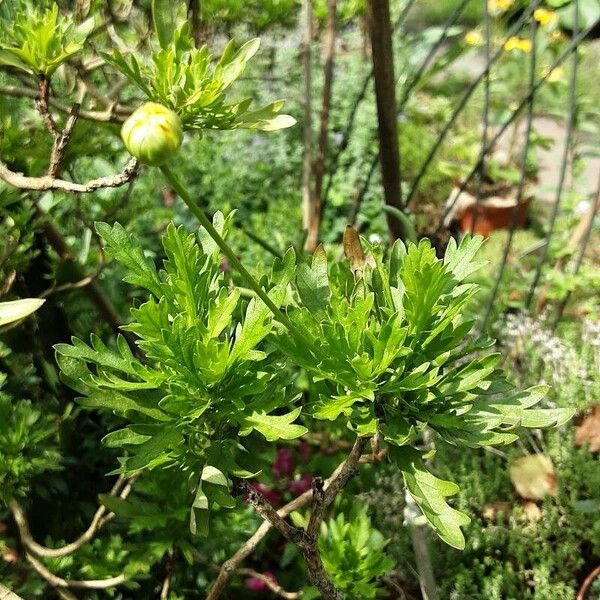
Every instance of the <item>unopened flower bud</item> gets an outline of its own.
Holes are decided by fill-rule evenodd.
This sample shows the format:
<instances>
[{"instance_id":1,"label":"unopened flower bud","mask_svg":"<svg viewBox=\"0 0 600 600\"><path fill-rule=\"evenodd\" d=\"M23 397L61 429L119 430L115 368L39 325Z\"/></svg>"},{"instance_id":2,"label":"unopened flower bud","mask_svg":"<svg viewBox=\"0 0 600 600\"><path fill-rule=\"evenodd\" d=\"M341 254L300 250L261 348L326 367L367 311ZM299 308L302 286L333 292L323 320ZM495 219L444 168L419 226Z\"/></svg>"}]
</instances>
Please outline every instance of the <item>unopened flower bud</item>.
<instances>
[{"instance_id":1,"label":"unopened flower bud","mask_svg":"<svg viewBox=\"0 0 600 600\"><path fill-rule=\"evenodd\" d=\"M134 111L124 124L121 131L122 138L128 151L141 162L148 165L157 166L166 162L178 149L182 142L183 132L181 120L175 112L159 103L147 102Z\"/></svg>"}]
</instances>

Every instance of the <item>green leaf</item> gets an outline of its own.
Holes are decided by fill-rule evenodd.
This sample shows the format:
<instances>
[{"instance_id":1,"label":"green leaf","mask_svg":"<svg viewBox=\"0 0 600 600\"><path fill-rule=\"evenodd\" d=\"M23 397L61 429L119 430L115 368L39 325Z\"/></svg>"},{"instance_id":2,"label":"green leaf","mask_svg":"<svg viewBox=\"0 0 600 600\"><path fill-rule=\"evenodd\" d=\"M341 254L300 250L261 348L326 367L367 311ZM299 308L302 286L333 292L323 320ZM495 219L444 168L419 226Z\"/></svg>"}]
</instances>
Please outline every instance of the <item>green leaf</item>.
<instances>
[{"instance_id":1,"label":"green leaf","mask_svg":"<svg viewBox=\"0 0 600 600\"><path fill-rule=\"evenodd\" d=\"M171 0L152 0L152 15L154 27L159 43L162 48L167 48L173 40L173 33L176 28L175 13L175 8Z\"/></svg>"},{"instance_id":2,"label":"green leaf","mask_svg":"<svg viewBox=\"0 0 600 600\"><path fill-rule=\"evenodd\" d=\"M118 414L125 416L132 411L145 415L157 421L166 421L170 419L163 411L156 407L156 403L151 399L134 398L114 390L93 390L88 397L78 399L79 404L88 408L93 408L113 411Z\"/></svg>"},{"instance_id":3,"label":"green leaf","mask_svg":"<svg viewBox=\"0 0 600 600\"><path fill-rule=\"evenodd\" d=\"M18 300L5 302L0 302L0 326L20 320L28 316L40 308L44 304L45 300L36 298L27 298Z\"/></svg>"},{"instance_id":4,"label":"green leaf","mask_svg":"<svg viewBox=\"0 0 600 600\"><path fill-rule=\"evenodd\" d=\"M496 397L482 397L474 403L472 412L483 418L498 419L500 424L511 427L545 428L562 426L571 419L575 412L575 408L562 408L530 409L548 395L549 386L539 385L509 396L503 395Z\"/></svg>"},{"instance_id":5,"label":"green leaf","mask_svg":"<svg viewBox=\"0 0 600 600\"><path fill-rule=\"evenodd\" d=\"M485 262L474 262L474 258L481 247L485 238L481 236L475 236L465 235L462 239L458 248L454 238L451 237L445 252L444 263L447 269L451 271L457 281L461 281L486 264Z\"/></svg>"},{"instance_id":6,"label":"green leaf","mask_svg":"<svg viewBox=\"0 0 600 600\"><path fill-rule=\"evenodd\" d=\"M145 258L143 252L126 231L118 222L111 226L105 223L97 222L95 226L97 233L105 241L105 251L133 273L126 277L125 281L145 288L159 299L164 293L154 264Z\"/></svg>"},{"instance_id":7,"label":"green leaf","mask_svg":"<svg viewBox=\"0 0 600 600\"><path fill-rule=\"evenodd\" d=\"M459 491L459 487L454 483L437 478L427 470L422 460L420 452L408 447L404 447L400 449L393 449L392 455L402 472L405 483L411 495L436 533L449 545L462 550L465 546L465 540L460 527L470 524L470 518L465 514L450 507L444 498L453 495Z\"/></svg>"},{"instance_id":8,"label":"green leaf","mask_svg":"<svg viewBox=\"0 0 600 600\"><path fill-rule=\"evenodd\" d=\"M288 440L295 439L303 435L308 431L306 427L292 423L299 417L301 410L300 406L289 413L279 416L260 414L256 412L244 419L240 433L243 436L247 435L254 429L263 435L267 441L276 441L282 439Z\"/></svg>"},{"instance_id":9,"label":"green leaf","mask_svg":"<svg viewBox=\"0 0 600 600\"><path fill-rule=\"evenodd\" d=\"M324 249L321 244L315 251L310 268L305 262L297 267L297 278L296 280L298 292L304 306L311 312L318 312L326 309L329 303L331 295L328 276L327 257Z\"/></svg>"},{"instance_id":10,"label":"green leaf","mask_svg":"<svg viewBox=\"0 0 600 600\"><path fill-rule=\"evenodd\" d=\"M135 447L135 454L125 460L125 465L127 472L131 472L140 470L146 467L160 456L166 453L180 445L182 438L181 432L175 427L168 426L159 428L157 433L149 439L141 444Z\"/></svg>"}]
</instances>

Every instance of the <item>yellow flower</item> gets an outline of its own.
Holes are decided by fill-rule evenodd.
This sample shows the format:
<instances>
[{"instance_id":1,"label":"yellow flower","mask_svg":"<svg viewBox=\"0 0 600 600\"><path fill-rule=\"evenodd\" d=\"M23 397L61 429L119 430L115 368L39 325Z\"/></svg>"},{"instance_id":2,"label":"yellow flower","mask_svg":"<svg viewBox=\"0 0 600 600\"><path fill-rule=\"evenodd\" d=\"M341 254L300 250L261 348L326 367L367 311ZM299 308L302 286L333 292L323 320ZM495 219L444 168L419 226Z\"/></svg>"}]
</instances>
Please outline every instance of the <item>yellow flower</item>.
<instances>
[{"instance_id":1,"label":"yellow flower","mask_svg":"<svg viewBox=\"0 0 600 600\"><path fill-rule=\"evenodd\" d=\"M514 0L488 0L488 8L491 13L497 14L508 11L510 9L511 9L514 3Z\"/></svg>"},{"instance_id":2,"label":"yellow flower","mask_svg":"<svg viewBox=\"0 0 600 600\"><path fill-rule=\"evenodd\" d=\"M558 19L558 16L556 12L542 8L540 8L535 10L533 15L535 20L543 27L556 23Z\"/></svg>"},{"instance_id":3,"label":"yellow flower","mask_svg":"<svg viewBox=\"0 0 600 600\"><path fill-rule=\"evenodd\" d=\"M563 80L565 75L565 70L562 66L558 66L552 70L548 67L544 67L541 71L541 76L546 79L550 83L555 83Z\"/></svg>"},{"instance_id":4,"label":"yellow flower","mask_svg":"<svg viewBox=\"0 0 600 600\"><path fill-rule=\"evenodd\" d=\"M470 46L478 46L482 45L484 40L482 35L479 31L475 30L471 30L465 34L464 39L465 43Z\"/></svg>"},{"instance_id":5,"label":"yellow flower","mask_svg":"<svg viewBox=\"0 0 600 600\"><path fill-rule=\"evenodd\" d=\"M531 40L523 38L513 36L506 41L504 45L504 49L509 52L515 50L525 53L530 53L532 49L532 44Z\"/></svg>"},{"instance_id":6,"label":"yellow flower","mask_svg":"<svg viewBox=\"0 0 600 600\"><path fill-rule=\"evenodd\" d=\"M142 163L154 166L161 165L174 155L182 143L183 130L181 121L176 113L163 105L151 102L147 102L134 111L130 117L124 123L121 132L122 138L128 151Z\"/></svg>"},{"instance_id":7,"label":"yellow flower","mask_svg":"<svg viewBox=\"0 0 600 600\"><path fill-rule=\"evenodd\" d=\"M566 41L567 39L563 33L559 30L555 30L550 33L550 42L553 44L558 44Z\"/></svg>"}]
</instances>

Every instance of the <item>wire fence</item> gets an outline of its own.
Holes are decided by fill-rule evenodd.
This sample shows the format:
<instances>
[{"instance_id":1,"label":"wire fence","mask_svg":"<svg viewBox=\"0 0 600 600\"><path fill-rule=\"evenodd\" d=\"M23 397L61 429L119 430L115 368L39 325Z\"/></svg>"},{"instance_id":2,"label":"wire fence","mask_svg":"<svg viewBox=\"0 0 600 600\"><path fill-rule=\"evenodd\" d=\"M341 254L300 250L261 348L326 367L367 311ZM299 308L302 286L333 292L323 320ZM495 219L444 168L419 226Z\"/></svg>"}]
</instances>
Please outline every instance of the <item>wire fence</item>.
<instances>
[{"instance_id":1,"label":"wire fence","mask_svg":"<svg viewBox=\"0 0 600 600\"><path fill-rule=\"evenodd\" d=\"M488 1L483 0L483 55L485 62L482 70L475 76L462 95L418 168L412 181L406 182L402 202L405 207L411 202L447 139L451 134L474 94L482 88L483 98L480 150L476 162L460 182L430 235L435 240L447 227L447 221L462 194L475 179L474 188L475 204L472 210L471 232L475 229L483 194L486 163L501 139L525 111L522 149L519 160L519 173L507 236L491 287L491 292L481 318L482 329L487 325L502 285L519 222L521 206L524 199L529 175L528 168L532 154L536 97L556 69L570 61L571 65L567 107L565 107L565 132L558 181L532 279L522 305L523 310L531 310L538 292L544 270L550 267L550 249L556 230L556 223L565 195L565 184L572 154L577 122L578 49L594 28L594 23L581 27L580 0L572 1L572 29L569 41L547 69L539 75L538 52L537 44L539 25L535 17L536 10L542 6L542 0L533 0L508 27L498 47L493 50L490 11ZM505 52L506 43L520 32L529 23L530 57L526 90L504 120L492 129L490 125L490 90L493 69ZM411 94L419 85L469 3L463 0L457 6L441 29L439 37L399 93L398 118L402 118ZM329 177L325 190L325 199L329 196L334 175L350 139L359 105L364 101L373 74L372 70L365 79L352 106L345 130L330 163ZM358 189L349 216L350 223L354 223L362 200L372 184L379 160L378 150L373 150L364 157L360 170L365 174ZM573 254L575 258L571 273L578 274L591 236L594 217L598 208L600 186L591 201L591 216L586 230ZM400 35L413 2L408 1L394 26L396 35ZM571 296L570 292L556 302L555 326L561 318ZM527 219L531 205L528 201L525 205Z\"/></svg>"}]
</instances>

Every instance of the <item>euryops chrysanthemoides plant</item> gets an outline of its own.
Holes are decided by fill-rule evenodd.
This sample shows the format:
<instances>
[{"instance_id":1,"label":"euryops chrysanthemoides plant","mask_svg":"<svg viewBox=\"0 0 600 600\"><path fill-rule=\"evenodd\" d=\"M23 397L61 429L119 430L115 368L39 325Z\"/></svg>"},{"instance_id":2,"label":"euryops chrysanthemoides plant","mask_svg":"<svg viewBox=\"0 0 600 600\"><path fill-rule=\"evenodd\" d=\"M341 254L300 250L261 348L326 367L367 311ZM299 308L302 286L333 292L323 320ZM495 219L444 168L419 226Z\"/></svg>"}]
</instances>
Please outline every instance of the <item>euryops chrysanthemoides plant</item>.
<instances>
[{"instance_id":1,"label":"euryops chrysanthemoides plant","mask_svg":"<svg viewBox=\"0 0 600 600\"><path fill-rule=\"evenodd\" d=\"M121 427L106 432L103 443L122 452L115 473L128 478L145 471L184 472L189 490L190 530L205 537L210 531L212 514L223 509L236 511L249 502L265 520L262 536L272 527L296 545L306 562L310 579L324 598L344 598L327 567L334 562L330 543L319 544L319 534L332 503L365 462L391 461L402 475L404 484L434 531L449 545L463 549L465 542L461 529L470 519L446 501L459 490L455 483L437 478L429 464L437 438L469 449L515 442L520 427L549 427L562 424L573 414L568 409L544 408L545 386L517 390L507 381L489 339L475 335L465 308L478 289L469 279L479 266L476 256L483 239L467 236L458 244L451 240L442 259L426 240L406 245L398 240L387 253L363 239L350 227L344 237L345 260L334 261L321 245L308 260L290 249L268 267L247 271L226 240L232 217L218 212L210 220L169 164L182 144L185 131L247 128L268 131L294 125L294 118L280 114L281 101L250 111L251 100L228 102L228 90L259 47L256 39L236 50L229 44L215 63L206 47L196 48L186 25L169 32L159 9L154 10L159 46L147 60L118 52L104 56L147 100L126 121L121 132L126 148L135 158L121 175L80 184L55 178L74 122L58 132L47 112L47 81L56 68L83 45L89 27L72 29L64 22L27 37L27 15L13 34L2 34L0 59L18 69L41 76L40 112L46 115L55 140L48 177L25 178L0 164L2 179L26 189L58 189L81 192L122 184L136 175L137 163L158 167L201 225L197 232L170 224L162 239L165 259L159 264L148 258L139 242L117 223L95 225L107 254L126 268L126 282L143 290L143 300L131 309L131 319L123 329L135 342L135 352L121 335L112 346L96 337L55 346L63 381L79 393L81 406L119 416ZM256 458L260 448L309 435L333 424L352 444L347 457L333 473L319 473L310 488L279 510L249 481L261 470ZM368 518L363 514L352 528L341 518L327 526L342 540L350 530L368 530ZM218 598L236 561L224 564L207 598ZM310 393L302 395L290 376L291 371L304 373ZM222 267L224 258L247 286L242 293ZM286 519L292 512L310 504L310 514L303 523ZM56 12L42 12L35 18L56 23ZM258 533L246 544L250 552L262 538ZM52 56L40 55L40 48L52 48Z\"/></svg>"}]
</instances>

